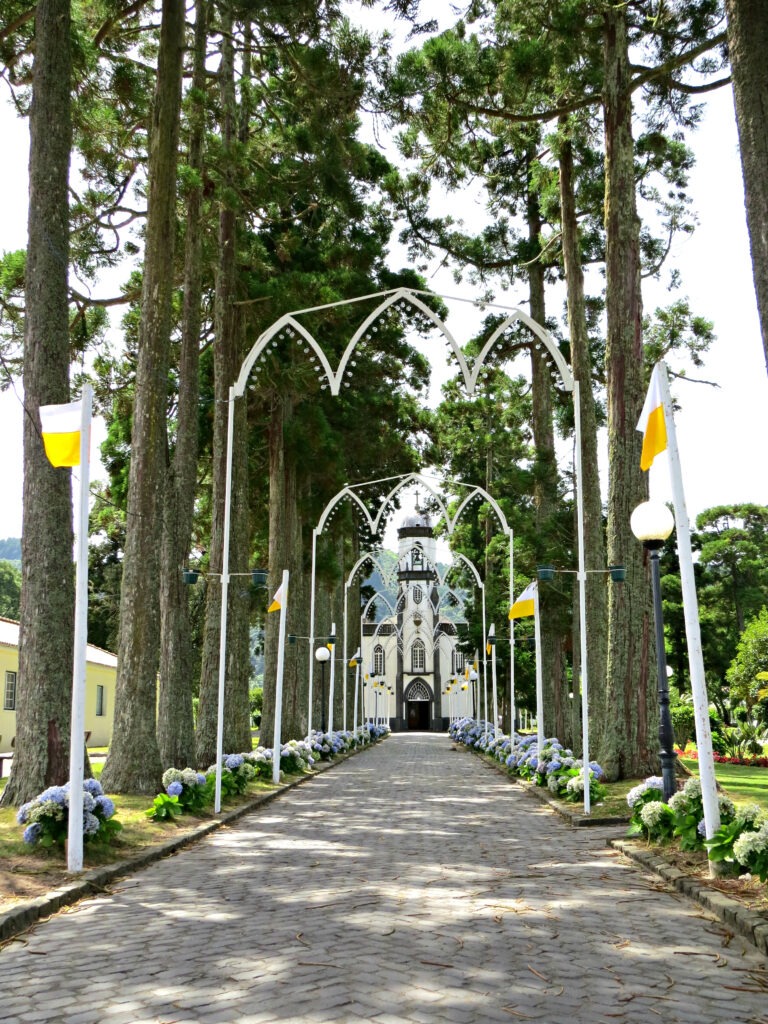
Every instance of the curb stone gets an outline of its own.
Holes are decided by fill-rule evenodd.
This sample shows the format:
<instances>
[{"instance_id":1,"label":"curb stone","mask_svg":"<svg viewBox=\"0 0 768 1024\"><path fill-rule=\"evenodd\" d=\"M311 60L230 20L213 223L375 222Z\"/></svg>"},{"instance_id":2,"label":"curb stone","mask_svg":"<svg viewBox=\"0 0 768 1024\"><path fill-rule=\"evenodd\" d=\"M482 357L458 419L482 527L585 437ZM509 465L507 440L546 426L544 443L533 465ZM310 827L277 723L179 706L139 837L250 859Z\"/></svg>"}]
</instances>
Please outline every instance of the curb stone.
<instances>
[{"instance_id":1,"label":"curb stone","mask_svg":"<svg viewBox=\"0 0 768 1024\"><path fill-rule=\"evenodd\" d=\"M657 875L679 892L698 903L720 920L727 929L750 942L764 955L768 956L768 915L750 909L731 897L702 883L697 879L688 875L653 851L639 847L630 841L622 838L607 839L607 845ZM593 818L571 812L536 785L510 776L499 763L480 752L458 746L454 747L458 750L465 749L479 757L490 768L497 770L511 782L549 806L552 810L574 827L624 825L629 823L629 817Z\"/></svg>"},{"instance_id":2,"label":"curb stone","mask_svg":"<svg viewBox=\"0 0 768 1024\"><path fill-rule=\"evenodd\" d=\"M652 871L677 890L700 904L720 919L725 926L757 947L763 954L768 956L768 916L757 911L751 910L733 898L700 882L696 878L686 875L679 869L651 850L641 848L626 839L611 839L607 844L633 861Z\"/></svg>"},{"instance_id":3,"label":"curb stone","mask_svg":"<svg viewBox=\"0 0 768 1024\"><path fill-rule=\"evenodd\" d=\"M246 803L192 829L183 835L145 849L126 859L85 871L75 880L36 898L22 901L0 914L0 945L13 938L40 920L51 915L62 908L104 891L111 882L120 877L128 875L174 853L282 795L286 791L310 781L319 774L332 768L351 757L356 756L370 749L374 743L360 749L346 753L331 761L320 761L306 774L279 784L274 790L260 794Z\"/></svg>"}]
</instances>

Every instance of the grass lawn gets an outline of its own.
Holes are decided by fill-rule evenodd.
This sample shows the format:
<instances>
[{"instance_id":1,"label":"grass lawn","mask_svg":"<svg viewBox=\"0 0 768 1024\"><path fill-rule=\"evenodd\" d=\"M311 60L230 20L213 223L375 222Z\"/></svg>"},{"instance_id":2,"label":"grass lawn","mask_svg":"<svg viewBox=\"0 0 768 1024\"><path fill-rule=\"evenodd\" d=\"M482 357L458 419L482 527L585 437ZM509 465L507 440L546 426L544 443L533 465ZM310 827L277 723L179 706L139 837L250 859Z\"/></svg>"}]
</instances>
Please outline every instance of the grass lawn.
<instances>
[{"instance_id":1,"label":"grass lawn","mask_svg":"<svg viewBox=\"0 0 768 1024\"><path fill-rule=\"evenodd\" d=\"M734 802L741 803L758 803L768 811L768 769L723 763L715 763L715 773L717 781ZM698 775L698 761L682 758L682 763L693 773Z\"/></svg>"}]
</instances>

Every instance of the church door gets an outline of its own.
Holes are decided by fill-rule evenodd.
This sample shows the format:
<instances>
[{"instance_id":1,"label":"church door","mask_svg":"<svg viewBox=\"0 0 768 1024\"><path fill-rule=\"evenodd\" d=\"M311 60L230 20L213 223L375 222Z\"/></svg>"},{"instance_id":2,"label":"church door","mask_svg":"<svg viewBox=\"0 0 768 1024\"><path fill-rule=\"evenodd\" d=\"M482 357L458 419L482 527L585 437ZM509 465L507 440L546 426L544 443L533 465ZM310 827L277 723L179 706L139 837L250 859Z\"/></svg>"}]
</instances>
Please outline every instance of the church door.
<instances>
[{"instance_id":1,"label":"church door","mask_svg":"<svg viewBox=\"0 0 768 1024\"><path fill-rule=\"evenodd\" d=\"M430 727L430 712L431 702L424 700L409 700L407 703L407 726L408 730L429 731Z\"/></svg>"}]
</instances>

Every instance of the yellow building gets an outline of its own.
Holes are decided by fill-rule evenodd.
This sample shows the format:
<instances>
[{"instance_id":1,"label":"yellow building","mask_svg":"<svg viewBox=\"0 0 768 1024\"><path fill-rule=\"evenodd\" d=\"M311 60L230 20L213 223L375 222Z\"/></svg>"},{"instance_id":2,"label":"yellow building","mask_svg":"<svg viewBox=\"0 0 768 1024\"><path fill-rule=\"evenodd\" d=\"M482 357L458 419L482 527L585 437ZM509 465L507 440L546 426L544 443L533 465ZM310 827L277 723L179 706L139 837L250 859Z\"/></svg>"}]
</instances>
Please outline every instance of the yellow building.
<instances>
[{"instance_id":1,"label":"yellow building","mask_svg":"<svg viewBox=\"0 0 768 1024\"><path fill-rule=\"evenodd\" d=\"M115 655L89 644L87 648L85 726L88 746L105 746L109 744L112 728L115 697L117 659ZM16 696L19 654L18 648L19 622L0 617L0 685L2 689L0 696L0 751L9 752L13 749L16 732Z\"/></svg>"}]
</instances>

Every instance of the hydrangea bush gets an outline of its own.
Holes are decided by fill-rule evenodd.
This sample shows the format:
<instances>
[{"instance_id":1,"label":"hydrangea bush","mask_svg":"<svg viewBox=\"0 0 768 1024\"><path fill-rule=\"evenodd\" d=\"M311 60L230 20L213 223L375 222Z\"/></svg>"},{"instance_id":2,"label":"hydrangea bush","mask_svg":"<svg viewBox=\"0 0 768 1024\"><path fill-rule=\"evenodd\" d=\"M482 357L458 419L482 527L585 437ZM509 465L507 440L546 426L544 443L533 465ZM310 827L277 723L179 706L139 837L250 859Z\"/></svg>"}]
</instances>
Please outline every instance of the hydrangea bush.
<instances>
[{"instance_id":1,"label":"hydrangea bush","mask_svg":"<svg viewBox=\"0 0 768 1024\"><path fill-rule=\"evenodd\" d=\"M315 732L304 740L291 740L282 745L280 752L280 773L299 774L308 770L320 759L330 760L338 755L369 744L390 733L390 727L368 723L355 731ZM217 769L215 763L203 774L191 768L168 768L162 778L164 792L157 795L146 813L149 818L160 821L173 819L184 812L197 813L213 802ZM272 780L274 751L260 745L253 751L225 755L222 760L221 789L223 799L243 794L252 780L259 778Z\"/></svg>"},{"instance_id":2,"label":"hydrangea bush","mask_svg":"<svg viewBox=\"0 0 768 1024\"><path fill-rule=\"evenodd\" d=\"M222 796L226 797L240 795L245 792L249 783L257 777L257 771L251 761L247 759L245 754L234 753L225 755L222 760L221 785ZM214 764L207 769L206 776L215 780L218 766Z\"/></svg>"},{"instance_id":3,"label":"hydrangea bush","mask_svg":"<svg viewBox=\"0 0 768 1024\"><path fill-rule=\"evenodd\" d=\"M213 800L213 789L207 776L189 767L183 769L170 768L165 771L162 777L162 782L166 792L170 796L176 796L181 807L186 812L195 813L202 809Z\"/></svg>"},{"instance_id":4,"label":"hydrangea bush","mask_svg":"<svg viewBox=\"0 0 768 1024\"><path fill-rule=\"evenodd\" d=\"M536 736L506 735L497 731L494 736L492 724L467 717L454 721L448 730L454 740L494 758L506 767L510 774L548 788L551 793L561 799L571 802L581 802L584 795L584 765L582 760L574 756L573 751L564 748L557 738L547 738L540 752ZM591 799L596 802L604 797L606 791L602 783L604 773L599 764L593 761L588 766Z\"/></svg>"},{"instance_id":5,"label":"hydrangea bush","mask_svg":"<svg viewBox=\"0 0 768 1024\"><path fill-rule=\"evenodd\" d=\"M748 872L759 877L762 882L768 881L768 813L756 804L739 806L732 821L722 824L710 839L703 841L711 860L724 861L734 867Z\"/></svg>"},{"instance_id":6,"label":"hydrangea bush","mask_svg":"<svg viewBox=\"0 0 768 1024\"><path fill-rule=\"evenodd\" d=\"M17 822L26 826L22 836L25 843L47 848L54 845L63 846L68 835L69 817L70 783L60 786L49 787L32 800L22 805L17 812ZM83 784L83 842L109 842L122 827L114 818L115 806L112 800L104 794L100 783L95 779L84 779Z\"/></svg>"},{"instance_id":7,"label":"hydrangea bush","mask_svg":"<svg viewBox=\"0 0 768 1024\"><path fill-rule=\"evenodd\" d=\"M682 850L692 851L708 848L711 841L705 840L705 826L700 779L696 777L689 778L683 787L672 795L667 803L664 799L662 778L654 776L649 778L631 790L627 796L627 802L632 812L628 836L643 836L651 841L678 840ZM732 851L733 841L740 833L742 827L730 828L738 817L736 808L729 798L719 794L718 801L721 821L720 844L726 843L727 851L724 846L713 859L725 860Z\"/></svg>"}]
</instances>

